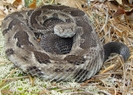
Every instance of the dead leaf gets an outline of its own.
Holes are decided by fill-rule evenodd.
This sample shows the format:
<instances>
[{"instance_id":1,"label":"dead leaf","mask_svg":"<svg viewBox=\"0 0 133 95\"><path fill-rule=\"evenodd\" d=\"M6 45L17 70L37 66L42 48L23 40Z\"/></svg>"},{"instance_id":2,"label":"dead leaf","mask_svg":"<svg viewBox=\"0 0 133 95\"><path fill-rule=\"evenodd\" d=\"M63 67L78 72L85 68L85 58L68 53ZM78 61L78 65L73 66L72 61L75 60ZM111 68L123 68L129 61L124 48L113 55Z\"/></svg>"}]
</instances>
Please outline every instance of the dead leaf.
<instances>
[{"instance_id":1,"label":"dead leaf","mask_svg":"<svg viewBox=\"0 0 133 95\"><path fill-rule=\"evenodd\" d=\"M85 4L87 2L84 0L55 0L55 4L59 4L68 6L78 8L82 6L82 4Z\"/></svg>"},{"instance_id":2,"label":"dead leaf","mask_svg":"<svg viewBox=\"0 0 133 95\"><path fill-rule=\"evenodd\" d=\"M114 13L113 17L115 17L119 16L123 14L125 14L125 10L124 9L120 7L120 9L119 7L115 13Z\"/></svg>"},{"instance_id":3,"label":"dead leaf","mask_svg":"<svg viewBox=\"0 0 133 95\"><path fill-rule=\"evenodd\" d=\"M62 5L66 5L72 7L77 7L75 3L75 0L55 0L55 3L58 4L58 3Z\"/></svg>"},{"instance_id":4,"label":"dead leaf","mask_svg":"<svg viewBox=\"0 0 133 95\"><path fill-rule=\"evenodd\" d=\"M2 0L2 2L6 3L13 4L14 1L17 1L15 0Z\"/></svg>"},{"instance_id":5,"label":"dead leaf","mask_svg":"<svg viewBox=\"0 0 133 95\"><path fill-rule=\"evenodd\" d=\"M14 6L18 6L22 4L22 0L15 0L13 3Z\"/></svg>"},{"instance_id":6,"label":"dead leaf","mask_svg":"<svg viewBox=\"0 0 133 95\"><path fill-rule=\"evenodd\" d=\"M0 27L2 23L2 21L6 15L3 10L4 9L1 5L0 8Z\"/></svg>"},{"instance_id":7,"label":"dead leaf","mask_svg":"<svg viewBox=\"0 0 133 95\"><path fill-rule=\"evenodd\" d=\"M36 8L36 0L33 0L31 4L30 3L29 8Z\"/></svg>"}]
</instances>

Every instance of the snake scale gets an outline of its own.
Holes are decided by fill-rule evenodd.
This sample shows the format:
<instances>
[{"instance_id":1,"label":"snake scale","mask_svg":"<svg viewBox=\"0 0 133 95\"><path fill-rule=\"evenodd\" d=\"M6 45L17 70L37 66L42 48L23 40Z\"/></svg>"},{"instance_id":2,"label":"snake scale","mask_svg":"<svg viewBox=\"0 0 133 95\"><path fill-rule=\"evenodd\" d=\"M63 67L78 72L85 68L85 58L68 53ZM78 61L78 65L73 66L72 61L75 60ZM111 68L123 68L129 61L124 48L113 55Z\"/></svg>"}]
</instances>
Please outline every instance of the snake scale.
<instances>
[{"instance_id":1,"label":"snake scale","mask_svg":"<svg viewBox=\"0 0 133 95\"><path fill-rule=\"evenodd\" d=\"M8 58L13 62L15 66L19 68L23 71L34 76L41 77L47 80L54 81L72 81L81 82L92 77L99 71L103 64L106 55L109 56L112 51L121 54L125 60L129 57L129 50L127 46L121 43L113 42L103 47L94 29L90 23L89 18L84 12L78 9L66 6L60 5L45 5L40 7L33 10L24 10L19 12L15 12L10 14L6 16L2 23L1 29L3 34L5 38L5 52ZM106 52L104 52L104 47L105 49ZM109 50L110 46L112 48Z\"/></svg>"}]
</instances>

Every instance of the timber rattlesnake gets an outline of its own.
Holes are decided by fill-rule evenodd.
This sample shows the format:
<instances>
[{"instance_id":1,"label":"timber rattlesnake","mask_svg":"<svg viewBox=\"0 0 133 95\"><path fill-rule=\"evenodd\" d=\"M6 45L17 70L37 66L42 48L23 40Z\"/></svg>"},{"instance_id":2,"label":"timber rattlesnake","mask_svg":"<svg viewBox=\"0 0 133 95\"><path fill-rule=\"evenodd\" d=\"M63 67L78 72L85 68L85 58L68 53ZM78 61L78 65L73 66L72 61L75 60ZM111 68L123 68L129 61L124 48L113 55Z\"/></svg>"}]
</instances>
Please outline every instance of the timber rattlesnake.
<instances>
[{"instance_id":1,"label":"timber rattlesnake","mask_svg":"<svg viewBox=\"0 0 133 95\"><path fill-rule=\"evenodd\" d=\"M25 72L30 74L33 76L43 77L47 80L53 81L54 80L58 81L62 80L67 81L73 80L79 82L86 80L93 76L99 71L103 64L104 58L104 51L103 46L98 38L98 37L91 24L90 23L88 16L82 11L78 9L65 6L61 5L46 5L41 7L34 10L30 10L17 12L10 14L3 20L2 27L2 31L5 38L5 52L7 56L14 64L16 66L21 69ZM124 52L122 51L125 57L125 52L127 53L125 59L127 59L129 55L129 50L125 45L121 44L120 47L123 46L124 50ZM116 43L111 43L114 44ZM111 50L109 53L110 54Z\"/></svg>"}]
</instances>

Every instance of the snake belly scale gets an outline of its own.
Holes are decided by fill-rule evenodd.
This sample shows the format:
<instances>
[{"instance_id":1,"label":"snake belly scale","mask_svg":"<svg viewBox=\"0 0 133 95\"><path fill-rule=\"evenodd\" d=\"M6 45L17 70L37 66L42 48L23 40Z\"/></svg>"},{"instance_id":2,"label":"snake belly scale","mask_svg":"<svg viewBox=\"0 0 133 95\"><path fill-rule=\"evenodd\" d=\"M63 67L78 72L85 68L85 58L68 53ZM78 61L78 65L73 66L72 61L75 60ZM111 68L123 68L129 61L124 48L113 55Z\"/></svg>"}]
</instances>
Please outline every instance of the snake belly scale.
<instances>
[{"instance_id":1,"label":"snake belly scale","mask_svg":"<svg viewBox=\"0 0 133 95\"><path fill-rule=\"evenodd\" d=\"M61 5L46 5L32 10L26 10L10 14L3 20L2 25L2 31L5 38L5 52L8 58L13 62L15 66L19 68L25 72L32 75L32 76L36 76L44 78L47 80L53 81L54 80L59 81L63 80L64 81L75 81L79 82L84 81L95 75L100 69L103 64L104 58L104 51L103 46L98 38L98 37L91 24L90 23L88 16L82 11L78 9L65 6ZM37 40L40 39L39 41Z\"/></svg>"}]
</instances>

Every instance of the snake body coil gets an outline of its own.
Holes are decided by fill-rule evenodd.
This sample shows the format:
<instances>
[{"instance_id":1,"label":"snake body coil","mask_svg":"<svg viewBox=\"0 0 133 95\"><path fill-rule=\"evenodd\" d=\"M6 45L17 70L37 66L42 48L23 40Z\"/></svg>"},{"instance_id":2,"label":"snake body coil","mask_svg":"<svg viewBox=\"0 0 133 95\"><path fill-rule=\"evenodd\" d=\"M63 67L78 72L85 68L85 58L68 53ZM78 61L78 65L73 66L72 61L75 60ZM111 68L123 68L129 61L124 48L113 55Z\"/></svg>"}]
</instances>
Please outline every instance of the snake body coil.
<instances>
[{"instance_id":1,"label":"snake body coil","mask_svg":"<svg viewBox=\"0 0 133 95\"><path fill-rule=\"evenodd\" d=\"M36 76L46 78L44 79L52 81L54 80L58 81L62 80L67 81L75 81L79 82L84 81L95 75L100 69L103 64L104 58L104 51L103 46L98 38L98 37L91 24L90 24L88 16L82 11L78 9L60 5L46 5L41 7L34 10L31 10L16 12L9 15L3 20L2 27L3 34L5 38L5 52L7 56L14 64L16 66L21 69L25 72L31 74L32 76Z\"/></svg>"}]
</instances>

